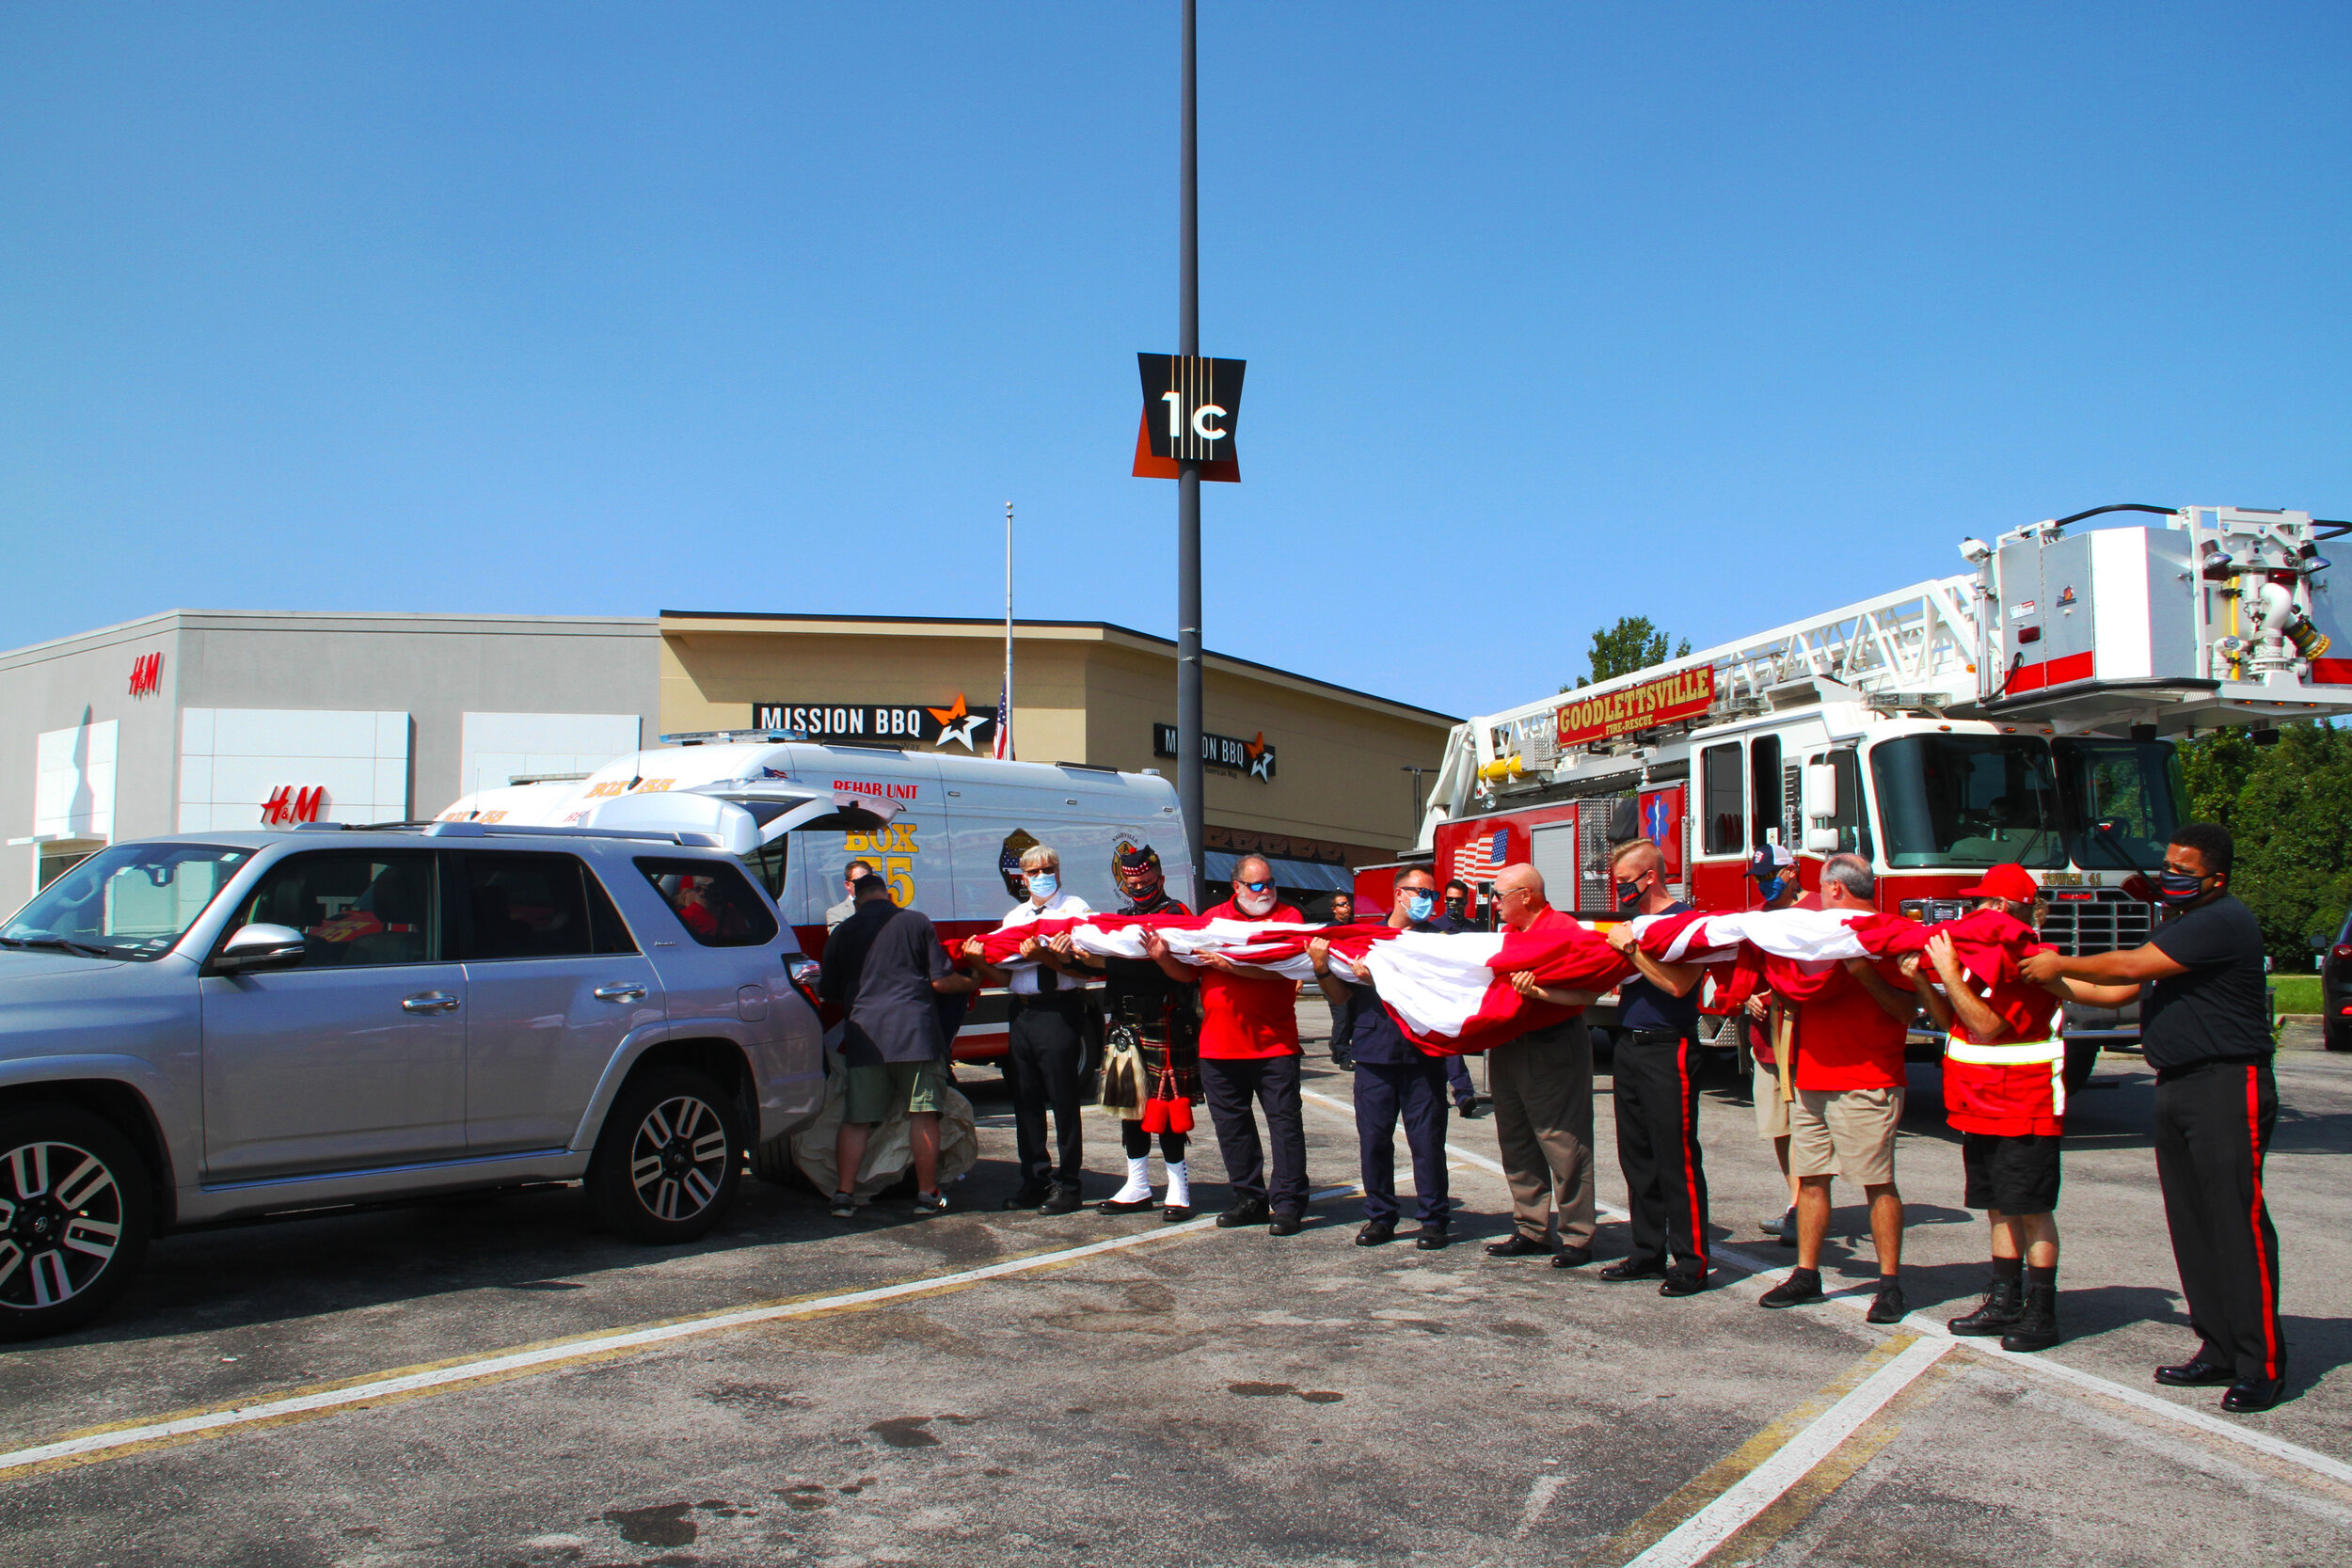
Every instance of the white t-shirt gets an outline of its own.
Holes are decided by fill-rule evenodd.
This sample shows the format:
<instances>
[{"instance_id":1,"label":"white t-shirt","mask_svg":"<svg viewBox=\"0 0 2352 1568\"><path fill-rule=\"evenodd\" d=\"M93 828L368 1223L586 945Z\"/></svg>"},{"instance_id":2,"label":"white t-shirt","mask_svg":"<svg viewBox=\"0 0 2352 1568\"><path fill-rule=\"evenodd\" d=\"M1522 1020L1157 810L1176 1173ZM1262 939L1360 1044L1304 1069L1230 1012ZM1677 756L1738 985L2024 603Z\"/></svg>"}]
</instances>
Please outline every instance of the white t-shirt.
<instances>
[{"instance_id":1,"label":"white t-shirt","mask_svg":"<svg viewBox=\"0 0 2352 1568\"><path fill-rule=\"evenodd\" d=\"M1075 919L1094 912L1084 900L1065 891L1058 890L1041 908L1031 899L1024 899L1003 918L1003 926L1025 925L1041 919ZM1034 995L1040 992L1039 977L1041 965L1025 965L1008 972L1009 990L1016 995ZM1064 991L1078 989L1086 983L1081 977L1057 974L1058 989Z\"/></svg>"}]
</instances>

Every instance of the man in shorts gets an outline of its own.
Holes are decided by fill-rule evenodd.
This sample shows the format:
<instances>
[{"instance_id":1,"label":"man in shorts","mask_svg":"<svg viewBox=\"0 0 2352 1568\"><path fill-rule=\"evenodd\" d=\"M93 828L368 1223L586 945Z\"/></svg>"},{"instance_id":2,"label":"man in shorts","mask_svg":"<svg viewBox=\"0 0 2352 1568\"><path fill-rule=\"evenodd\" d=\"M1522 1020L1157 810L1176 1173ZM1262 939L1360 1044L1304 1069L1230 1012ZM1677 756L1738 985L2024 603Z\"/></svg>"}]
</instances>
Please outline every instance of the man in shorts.
<instances>
[{"instance_id":1,"label":"man in shorts","mask_svg":"<svg viewBox=\"0 0 2352 1568\"><path fill-rule=\"evenodd\" d=\"M1799 1178L1798 1263L1788 1278L1759 1298L1761 1306L1783 1308L1823 1298L1819 1263L1831 1215L1830 1182L1834 1172L1864 1186L1881 1276L1867 1321L1881 1324L1900 1322L1908 1307L1899 1280L1903 1215L1895 1172L1895 1148L1905 1100L1904 1049L1908 1024L1916 1011L1914 992L1896 965L1854 958L1819 976L1804 976L1806 995L1782 986L1781 1004L1797 1007L1792 1041L1794 1101L1789 1107L1792 1172ZM1843 853L1824 861L1820 901L1826 910L1874 912L1875 877L1867 860Z\"/></svg>"},{"instance_id":2,"label":"man in shorts","mask_svg":"<svg viewBox=\"0 0 2352 1568\"><path fill-rule=\"evenodd\" d=\"M868 873L851 884L855 911L829 937L821 968L819 997L846 1009L841 1050L847 1072L842 1119L836 1140L837 1190L831 1199L834 1217L855 1217L855 1189L872 1128L902 1111L907 1118L918 1189L914 1203L918 1212L939 1212L947 1207L938 1185L939 1123L947 1080L947 1043L936 1001L940 995L971 990L980 983L977 974L956 973L930 920L916 910L897 908L882 879Z\"/></svg>"}]
</instances>

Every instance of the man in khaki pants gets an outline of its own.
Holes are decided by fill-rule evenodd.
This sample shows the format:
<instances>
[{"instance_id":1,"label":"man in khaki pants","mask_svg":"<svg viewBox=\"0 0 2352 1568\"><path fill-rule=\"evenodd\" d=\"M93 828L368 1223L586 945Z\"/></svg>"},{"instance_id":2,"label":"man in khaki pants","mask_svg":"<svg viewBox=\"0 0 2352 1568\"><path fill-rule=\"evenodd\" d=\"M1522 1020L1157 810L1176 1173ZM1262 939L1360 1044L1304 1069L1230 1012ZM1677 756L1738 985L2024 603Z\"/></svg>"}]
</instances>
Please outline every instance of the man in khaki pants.
<instances>
[{"instance_id":1,"label":"man in khaki pants","mask_svg":"<svg viewBox=\"0 0 2352 1568\"><path fill-rule=\"evenodd\" d=\"M1596 1215L1593 1159L1594 1095L1591 1048L1581 1016L1527 1033L1488 1052L1488 1074L1501 1157L1513 1196L1516 1233L1486 1248L1492 1257L1519 1257L1551 1250L1554 1267L1574 1268L1591 1261ZM1506 865L1495 880L1492 904L1501 924L1513 930L1542 930L1575 925L1573 919L1547 904L1543 876L1529 864ZM1538 986L1524 973L1511 976L1521 994L1561 1006L1583 1006L1595 1000L1591 992ZM1549 1242L1554 1203L1558 1212L1558 1248Z\"/></svg>"}]
</instances>

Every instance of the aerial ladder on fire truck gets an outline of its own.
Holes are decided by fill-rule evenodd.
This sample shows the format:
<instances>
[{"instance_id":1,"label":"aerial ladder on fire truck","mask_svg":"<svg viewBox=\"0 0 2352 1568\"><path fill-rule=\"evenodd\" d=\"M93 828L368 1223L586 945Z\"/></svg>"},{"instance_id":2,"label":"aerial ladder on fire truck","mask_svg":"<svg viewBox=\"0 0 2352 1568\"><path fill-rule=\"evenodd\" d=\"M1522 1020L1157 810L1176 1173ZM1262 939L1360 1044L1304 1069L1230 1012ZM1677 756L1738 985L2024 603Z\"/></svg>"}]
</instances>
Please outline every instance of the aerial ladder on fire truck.
<instances>
[{"instance_id":1,"label":"aerial ladder on fire truck","mask_svg":"<svg viewBox=\"0 0 2352 1568\"><path fill-rule=\"evenodd\" d=\"M2352 626L2329 587L2324 544L2352 529L2299 511L2107 506L1960 545L1971 571L1899 589L1617 677L1470 720L1452 730L1411 857L1476 889L1505 863L1534 863L1555 904L1589 915L1613 913L1609 849L1638 833L1660 842L1678 893L1705 908L1740 908L1755 902L1747 860L1767 843L1790 848L1809 887L1829 853L1860 853L1875 866L1882 906L1939 919L1959 911L1953 896L1990 864L2015 862L2032 870L2050 902L2045 936L2076 953L2137 943L2153 927L2146 882L2186 804L2170 737L2236 723L2274 740L2279 722L2352 713ZM2136 1034L2130 1017L2081 1015L2071 1025L2089 1034Z\"/></svg>"}]
</instances>

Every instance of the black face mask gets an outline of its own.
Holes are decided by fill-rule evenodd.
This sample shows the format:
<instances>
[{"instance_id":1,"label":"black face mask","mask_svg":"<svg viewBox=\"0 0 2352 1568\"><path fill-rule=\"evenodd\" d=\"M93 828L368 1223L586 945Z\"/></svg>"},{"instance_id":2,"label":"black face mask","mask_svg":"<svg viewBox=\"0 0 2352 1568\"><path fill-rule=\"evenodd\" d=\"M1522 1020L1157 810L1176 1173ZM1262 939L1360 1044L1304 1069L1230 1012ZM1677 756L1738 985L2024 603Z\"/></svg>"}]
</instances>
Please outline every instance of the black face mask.
<instances>
[{"instance_id":1,"label":"black face mask","mask_svg":"<svg viewBox=\"0 0 2352 1568\"><path fill-rule=\"evenodd\" d=\"M1444 902L1444 909L1449 914L1457 916L1462 913L1464 907L1464 900L1458 896L1450 896Z\"/></svg>"},{"instance_id":2,"label":"black face mask","mask_svg":"<svg viewBox=\"0 0 2352 1568\"><path fill-rule=\"evenodd\" d=\"M1615 884L1620 909L1636 904L1645 896L1644 891L1637 882L1618 880Z\"/></svg>"},{"instance_id":3,"label":"black face mask","mask_svg":"<svg viewBox=\"0 0 2352 1568\"><path fill-rule=\"evenodd\" d=\"M2159 897L2165 904L2177 908L2196 901L2203 893L2204 878L2167 870L2157 875L2154 879Z\"/></svg>"}]
</instances>

